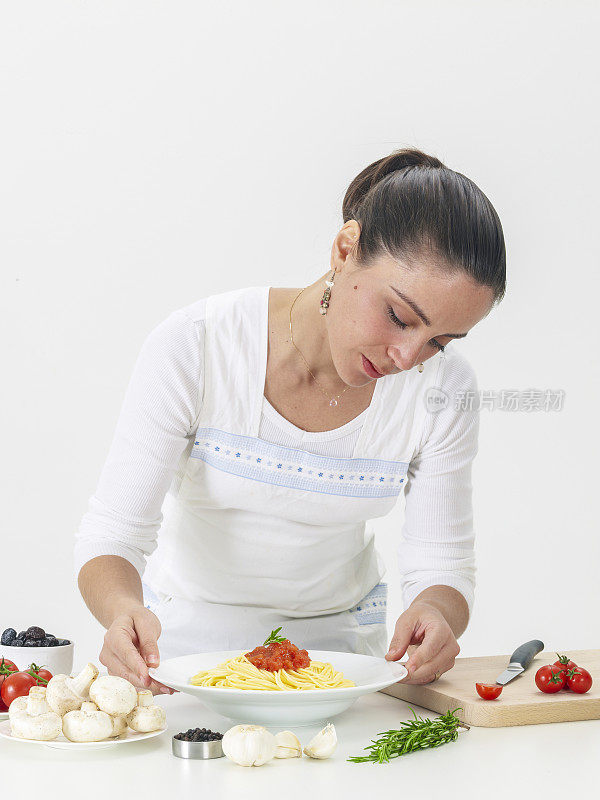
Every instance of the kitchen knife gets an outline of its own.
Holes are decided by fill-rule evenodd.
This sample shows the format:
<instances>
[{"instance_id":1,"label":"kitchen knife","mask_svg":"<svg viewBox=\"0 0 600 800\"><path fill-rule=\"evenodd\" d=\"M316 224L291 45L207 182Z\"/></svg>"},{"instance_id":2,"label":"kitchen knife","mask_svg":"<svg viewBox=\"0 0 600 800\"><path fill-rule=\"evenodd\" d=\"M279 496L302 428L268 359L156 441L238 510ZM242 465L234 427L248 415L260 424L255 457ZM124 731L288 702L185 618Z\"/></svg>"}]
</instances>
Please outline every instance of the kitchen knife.
<instances>
[{"instance_id":1,"label":"kitchen knife","mask_svg":"<svg viewBox=\"0 0 600 800\"><path fill-rule=\"evenodd\" d=\"M525 671L535 656L544 649L544 643L539 640L532 640L518 647L512 655L507 669L498 676L495 683L504 685Z\"/></svg>"}]
</instances>

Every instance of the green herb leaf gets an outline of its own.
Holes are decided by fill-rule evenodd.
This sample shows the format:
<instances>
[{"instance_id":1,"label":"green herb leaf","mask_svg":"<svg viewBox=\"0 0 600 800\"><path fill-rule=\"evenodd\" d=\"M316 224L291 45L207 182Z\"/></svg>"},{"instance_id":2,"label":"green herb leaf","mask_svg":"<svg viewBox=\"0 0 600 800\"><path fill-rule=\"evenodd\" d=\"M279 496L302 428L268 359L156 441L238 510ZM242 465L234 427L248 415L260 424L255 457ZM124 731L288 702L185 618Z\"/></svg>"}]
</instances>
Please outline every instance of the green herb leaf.
<instances>
[{"instance_id":1,"label":"green herb leaf","mask_svg":"<svg viewBox=\"0 0 600 800\"><path fill-rule=\"evenodd\" d=\"M356 763L370 761L376 763L390 762L389 760L421 749L437 747L455 740L458 736L458 728L462 727L468 730L469 726L465 725L454 715L460 708L449 711L433 720L426 718L417 717L416 713L413 708L409 706L414 715L414 719L400 723L401 728L397 730L390 730L377 734L380 738L371 742L373 743L364 749L370 751L369 755L351 757L346 760Z\"/></svg>"},{"instance_id":2,"label":"green herb leaf","mask_svg":"<svg viewBox=\"0 0 600 800\"><path fill-rule=\"evenodd\" d=\"M285 641L286 637L278 636L280 630L281 632L282 626L272 631L269 637L265 640L264 645L265 646L271 643L276 642L281 642Z\"/></svg>"}]
</instances>

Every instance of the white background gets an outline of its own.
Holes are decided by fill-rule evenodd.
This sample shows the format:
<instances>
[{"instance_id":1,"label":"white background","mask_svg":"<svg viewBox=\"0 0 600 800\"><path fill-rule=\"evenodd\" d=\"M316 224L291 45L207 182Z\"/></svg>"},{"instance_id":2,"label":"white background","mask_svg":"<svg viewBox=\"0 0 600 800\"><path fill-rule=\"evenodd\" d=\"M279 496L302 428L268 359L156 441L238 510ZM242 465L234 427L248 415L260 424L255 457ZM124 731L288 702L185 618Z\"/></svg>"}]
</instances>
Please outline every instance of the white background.
<instances>
[{"instance_id":1,"label":"white background","mask_svg":"<svg viewBox=\"0 0 600 800\"><path fill-rule=\"evenodd\" d=\"M72 571L73 536L100 475L138 350L150 330L174 310L213 293L249 285L306 286L328 269L332 240L342 224L341 202L349 182L368 164L402 146L418 146L474 180L490 198L503 222L508 254L508 292L502 305L458 344L476 368L481 390L564 389L564 409L557 412L483 412L474 483L478 568L475 612L461 641L462 655L508 653L525 640L540 637L552 651L598 646L598 386L598 219L597 4L590 2L409 2L306 0L300 4L269 2L45 2L3 3L0 33L0 223L2 382L2 532L3 598L0 629L38 624L75 641L83 659L98 653L103 631L83 604ZM402 520L402 503L386 518L375 521L378 545L388 565L390 633L402 609L395 552Z\"/></svg>"}]
</instances>

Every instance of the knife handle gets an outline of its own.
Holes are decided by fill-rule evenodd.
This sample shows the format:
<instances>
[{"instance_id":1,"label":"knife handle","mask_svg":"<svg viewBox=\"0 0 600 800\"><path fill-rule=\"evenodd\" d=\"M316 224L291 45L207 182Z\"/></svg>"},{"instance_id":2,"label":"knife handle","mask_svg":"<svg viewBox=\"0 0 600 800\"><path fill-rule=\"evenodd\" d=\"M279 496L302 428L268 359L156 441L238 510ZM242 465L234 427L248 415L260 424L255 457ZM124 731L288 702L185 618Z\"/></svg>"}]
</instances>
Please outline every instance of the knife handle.
<instances>
[{"instance_id":1,"label":"knife handle","mask_svg":"<svg viewBox=\"0 0 600 800\"><path fill-rule=\"evenodd\" d=\"M533 640L521 645L515 650L510 659L510 663L516 663L521 665L525 669L527 668L535 656L536 655L544 650L544 643L540 640Z\"/></svg>"}]
</instances>

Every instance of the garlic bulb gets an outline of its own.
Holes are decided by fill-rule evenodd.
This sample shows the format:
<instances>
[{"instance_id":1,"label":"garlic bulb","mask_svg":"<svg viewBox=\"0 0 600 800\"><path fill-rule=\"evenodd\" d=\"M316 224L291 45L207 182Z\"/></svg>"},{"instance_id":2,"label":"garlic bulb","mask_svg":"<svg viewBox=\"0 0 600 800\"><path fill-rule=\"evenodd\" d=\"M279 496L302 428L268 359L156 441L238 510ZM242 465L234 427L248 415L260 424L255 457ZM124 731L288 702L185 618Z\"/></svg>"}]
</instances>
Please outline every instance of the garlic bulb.
<instances>
[{"instance_id":1,"label":"garlic bulb","mask_svg":"<svg viewBox=\"0 0 600 800\"><path fill-rule=\"evenodd\" d=\"M337 747L337 738L335 728L333 724L330 723L314 737L304 749L304 753L312 758L321 759L325 759L331 756Z\"/></svg>"},{"instance_id":2,"label":"garlic bulb","mask_svg":"<svg viewBox=\"0 0 600 800\"><path fill-rule=\"evenodd\" d=\"M260 766L271 760L275 756L276 744L275 737L263 726L242 724L230 728L224 735L221 741L223 752L229 759L242 766Z\"/></svg>"},{"instance_id":3,"label":"garlic bulb","mask_svg":"<svg viewBox=\"0 0 600 800\"><path fill-rule=\"evenodd\" d=\"M276 743L275 758L281 758L302 757L302 747L300 741L294 733L288 730L277 733L275 736Z\"/></svg>"}]
</instances>

